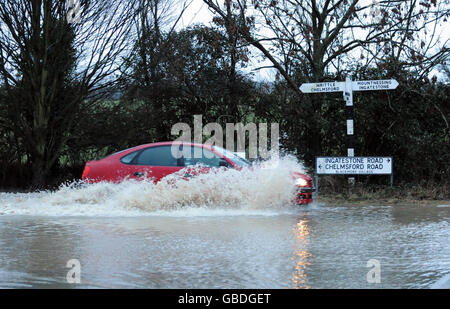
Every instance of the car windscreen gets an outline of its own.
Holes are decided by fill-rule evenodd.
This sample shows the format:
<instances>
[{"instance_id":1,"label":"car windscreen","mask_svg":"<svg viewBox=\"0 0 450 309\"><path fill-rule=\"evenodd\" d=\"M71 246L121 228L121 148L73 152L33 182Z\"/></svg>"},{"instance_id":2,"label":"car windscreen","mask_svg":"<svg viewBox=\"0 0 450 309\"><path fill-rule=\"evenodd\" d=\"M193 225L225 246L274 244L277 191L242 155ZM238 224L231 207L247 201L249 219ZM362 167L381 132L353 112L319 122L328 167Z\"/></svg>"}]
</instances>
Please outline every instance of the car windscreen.
<instances>
[{"instance_id":1,"label":"car windscreen","mask_svg":"<svg viewBox=\"0 0 450 309\"><path fill-rule=\"evenodd\" d=\"M235 154L235 153L218 146L214 146L216 145L212 146L212 149L218 152L226 157L235 163L237 166L242 167L250 166L251 164L249 161Z\"/></svg>"}]
</instances>

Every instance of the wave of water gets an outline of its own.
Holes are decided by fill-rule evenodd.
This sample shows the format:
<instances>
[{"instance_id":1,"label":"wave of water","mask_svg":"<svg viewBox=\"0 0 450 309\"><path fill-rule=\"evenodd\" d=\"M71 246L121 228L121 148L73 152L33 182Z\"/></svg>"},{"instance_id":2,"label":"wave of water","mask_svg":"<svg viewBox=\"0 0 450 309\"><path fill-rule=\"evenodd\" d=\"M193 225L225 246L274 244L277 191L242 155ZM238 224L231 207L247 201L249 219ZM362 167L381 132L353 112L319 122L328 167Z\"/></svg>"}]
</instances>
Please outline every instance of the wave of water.
<instances>
[{"instance_id":1,"label":"wave of water","mask_svg":"<svg viewBox=\"0 0 450 309\"><path fill-rule=\"evenodd\" d=\"M170 175L155 184L150 180L139 181L131 180L126 180L120 183L103 182L91 184L72 183L62 185L57 191L45 191L33 193L0 193L0 215L31 215L54 216L130 216L153 215L193 216L241 215L246 214L267 215L278 214L292 211L291 203L294 187L291 175L292 171L304 172L303 165L290 155L280 158L270 160L258 165L254 169L240 171L233 169L220 170L216 173L201 174L188 180L181 179L176 175Z\"/></svg>"}]
</instances>

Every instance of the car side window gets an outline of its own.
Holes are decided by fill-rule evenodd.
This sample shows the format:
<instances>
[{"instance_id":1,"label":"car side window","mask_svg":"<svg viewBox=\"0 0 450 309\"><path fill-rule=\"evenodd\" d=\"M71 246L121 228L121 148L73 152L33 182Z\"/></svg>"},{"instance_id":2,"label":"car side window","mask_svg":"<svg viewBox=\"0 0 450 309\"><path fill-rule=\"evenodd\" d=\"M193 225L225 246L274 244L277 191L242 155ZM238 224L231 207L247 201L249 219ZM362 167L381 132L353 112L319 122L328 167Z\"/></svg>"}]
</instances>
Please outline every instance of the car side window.
<instances>
[{"instance_id":1,"label":"car side window","mask_svg":"<svg viewBox=\"0 0 450 309\"><path fill-rule=\"evenodd\" d=\"M204 165L210 167L220 167L219 163L221 159L220 156L209 150L204 148L188 146L184 146L183 152L184 166Z\"/></svg>"},{"instance_id":2,"label":"car side window","mask_svg":"<svg viewBox=\"0 0 450 309\"><path fill-rule=\"evenodd\" d=\"M155 147L151 147L143 150L137 157L134 164L140 165L161 166L178 166L177 161L174 157L171 152L171 146L157 146Z\"/></svg>"},{"instance_id":3,"label":"car side window","mask_svg":"<svg viewBox=\"0 0 450 309\"><path fill-rule=\"evenodd\" d=\"M136 156L140 151L136 151L126 155L120 159L121 162L126 164L130 164Z\"/></svg>"}]
</instances>

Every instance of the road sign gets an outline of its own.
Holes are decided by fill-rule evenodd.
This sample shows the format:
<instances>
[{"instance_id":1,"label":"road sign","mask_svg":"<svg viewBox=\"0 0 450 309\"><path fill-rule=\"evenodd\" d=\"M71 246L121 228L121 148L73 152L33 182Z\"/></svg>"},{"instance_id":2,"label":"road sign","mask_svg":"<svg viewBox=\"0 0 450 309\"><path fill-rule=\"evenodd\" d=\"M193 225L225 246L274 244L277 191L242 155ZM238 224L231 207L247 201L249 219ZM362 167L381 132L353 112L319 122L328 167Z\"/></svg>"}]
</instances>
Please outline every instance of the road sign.
<instances>
[{"instance_id":1,"label":"road sign","mask_svg":"<svg viewBox=\"0 0 450 309\"><path fill-rule=\"evenodd\" d=\"M385 80L372 80L352 81L348 76L344 82L332 82L310 83L305 83L300 86L300 90L304 93L315 93L338 92L342 92L346 103L347 115L347 153L348 157L354 157L354 133L353 110L353 91L387 90L395 89L399 85L397 81L393 79Z\"/></svg>"},{"instance_id":2,"label":"road sign","mask_svg":"<svg viewBox=\"0 0 450 309\"><path fill-rule=\"evenodd\" d=\"M397 81L393 79L387 80L368 80L354 81L350 81L351 85L351 90L348 86L346 90L346 82L331 82L309 83L305 83L300 86L300 90L304 93L315 93L338 92L342 92L346 91L349 92L354 91L389 90L396 89L398 85L399 85Z\"/></svg>"},{"instance_id":3,"label":"road sign","mask_svg":"<svg viewBox=\"0 0 450 309\"><path fill-rule=\"evenodd\" d=\"M360 91L379 90L391 90L396 89L398 85L399 85L397 81L393 79L389 79L391 80L377 80L357 81L353 81L352 84L352 90L355 91Z\"/></svg>"},{"instance_id":4,"label":"road sign","mask_svg":"<svg viewBox=\"0 0 450 309\"><path fill-rule=\"evenodd\" d=\"M315 93L334 92L340 92L344 91L345 87L345 82L323 82L321 83L305 83L301 85L300 90L304 93Z\"/></svg>"},{"instance_id":5,"label":"road sign","mask_svg":"<svg viewBox=\"0 0 450 309\"><path fill-rule=\"evenodd\" d=\"M316 174L329 175L388 175L392 174L392 170L393 162L392 157L316 157Z\"/></svg>"}]
</instances>

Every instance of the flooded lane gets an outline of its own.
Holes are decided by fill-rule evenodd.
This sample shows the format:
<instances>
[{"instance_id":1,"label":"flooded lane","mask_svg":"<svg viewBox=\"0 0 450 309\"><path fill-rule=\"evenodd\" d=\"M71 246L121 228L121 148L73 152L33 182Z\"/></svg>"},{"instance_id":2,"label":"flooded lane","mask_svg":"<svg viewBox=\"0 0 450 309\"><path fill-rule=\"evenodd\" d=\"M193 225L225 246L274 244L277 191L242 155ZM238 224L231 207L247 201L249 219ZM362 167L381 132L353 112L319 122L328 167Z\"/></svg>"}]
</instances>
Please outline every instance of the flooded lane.
<instances>
[{"instance_id":1,"label":"flooded lane","mask_svg":"<svg viewBox=\"0 0 450 309\"><path fill-rule=\"evenodd\" d=\"M91 216L71 215L60 216L16 214L0 214L0 288L24 287L39 288L273 288L427 288L444 276L450 274L450 208L431 206L339 206L313 204L305 207L264 208L258 209L231 209L227 207L185 207L172 212L122 215L118 213L108 217L103 213ZM66 282L67 262L71 259L79 259L81 266L81 284L70 284ZM366 263L372 259L379 260L381 268L381 283L367 283L367 274L370 269Z\"/></svg>"}]
</instances>

